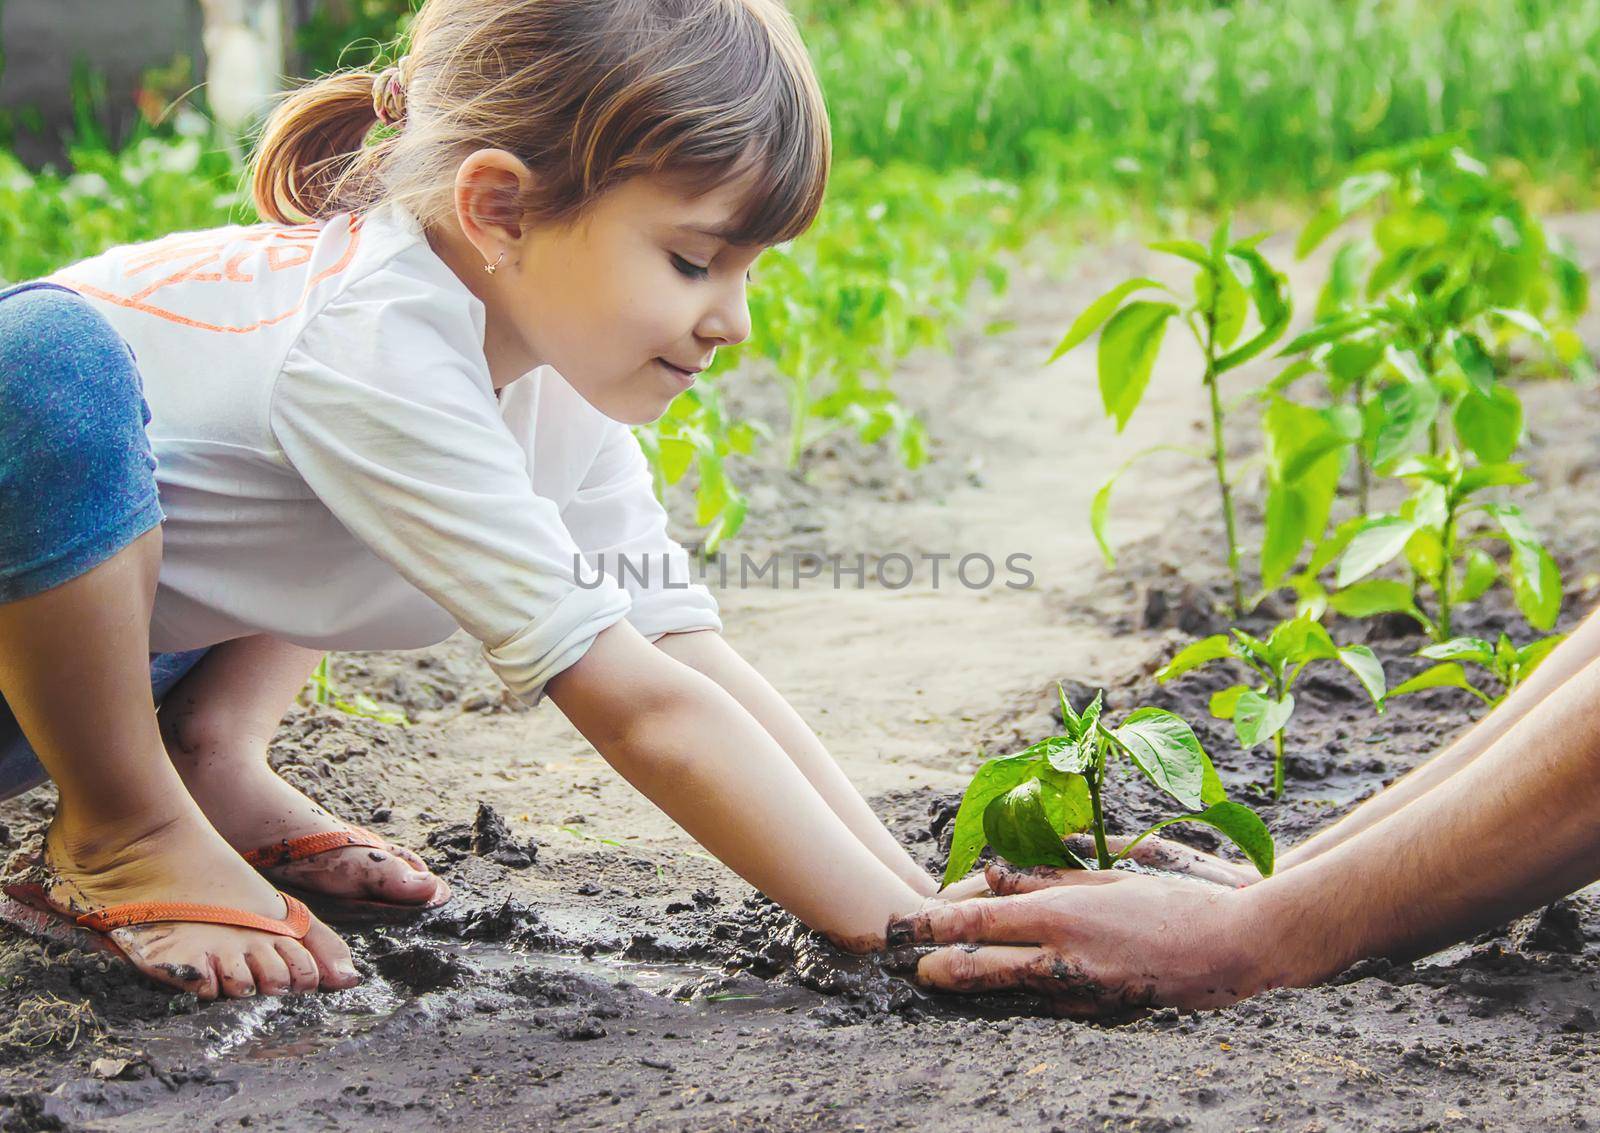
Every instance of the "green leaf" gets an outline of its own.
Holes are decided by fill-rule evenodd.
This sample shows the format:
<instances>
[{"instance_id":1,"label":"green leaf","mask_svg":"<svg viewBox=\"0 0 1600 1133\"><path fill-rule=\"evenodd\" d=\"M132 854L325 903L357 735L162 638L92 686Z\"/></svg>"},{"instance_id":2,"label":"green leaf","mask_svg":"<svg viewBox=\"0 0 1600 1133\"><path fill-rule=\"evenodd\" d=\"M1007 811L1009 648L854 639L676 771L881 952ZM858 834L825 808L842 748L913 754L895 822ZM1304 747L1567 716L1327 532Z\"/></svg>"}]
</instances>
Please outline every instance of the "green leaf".
<instances>
[{"instance_id":1,"label":"green leaf","mask_svg":"<svg viewBox=\"0 0 1600 1133\"><path fill-rule=\"evenodd\" d=\"M1468 333L1460 333L1454 339L1453 352L1471 387L1478 395L1488 397L1493 390L1496 377L1492 360L1477 335Z\"/></svg>"},{"instance_id":2,"label":"green leaf","mask_svg":"<svg viewBox=\"0 0 1600 1133\"><path fill-rule=\"evenodd\" d=\"M1169 240L1153 242L1147 245L1152 250L1181 257L1201 267L1209 267L1212 259L1206 249L1196 241L1188 240Z\"/></svg>"},{"instance_id":3,"label":"green leaf","mask_svg":"<svg viewBox=\"0 0 1600 1133\"><path fill-rule=\"evenodd\" d=\"M1338 649L1324 627L1312 618L1302 616L1287 620L1274 627L1267 641L1267 651L1274 660L1285 663L1301 663L1316 659L1332 659L1338 656Z\"/></svg>"},{"instance_id":4,"label":"green leaf","mask_svg":"<svg viewBox=\"0 0 1600 1133\"><path fill-rule=\"evenodd\" d=\"M1173 713L1153 707L1144 707L1135 711L1111 734L1151 781L1185 807L1197 810L1202 804L1204 751L1188 724Z\"/></svg>"},{"instance_id":5,"label":"green leaf","mask_svg":"<svg viewBox=\"0 0 1600 1133\"><path fill-rule=\"evenodd\" d=\"M1301 353L1327 343L1336 341L1371 325L1374 320L1369 313L1340 313L1313 325L1291 341L1278 352L1279 356L1284 356Z\"/></svg>"},{"instance_id":6,"label":"green leaf","mask_svg":"<svg viewBox=\"0 0 1600 1133\"><path fill-rule=\"evenodd\" d=\"M1111 492L1116 480L1115 475L1099 488L1092 499L1089 516L1092 533L1101 552L1107 569L1115 569L1116 562L1114 553L1110 547L1106 533Z\"/></svg>"},{"instance_id":7,"label":"green leaf","mask_svg":"<svg viewBox=\"0 0 1600 1133\"><path fill-rule=\"evenodd\" d=\"M1362 618L1390 612L1400 612L1419 616L1411 587L1399 581L1368 579L1331 594L1328 601L1330 607L1344 616Z\"/></svg>"},{"instance_id":8,"label":"green leaf","mask_svg":"<svg viewBox=\"0 0 1600 1133\"><path fill-rule=\"evenodd\" d=\"M1507 308L1491 308L1490 313L1515 326L1529 335L1548 343L1551 337L1548 329L1542 321L1525 311Z\"/></svg>"},{"instance_id":9,"label":"green leaf","mask_svg":"<svg viewBox=\"0 0 1600 1133\"><path fill-rule=\"evenodd\" d=\"M1259 354L1279 338L1287 327L1292 313L1286 294L1286 278L1274 270L1253 246L1237 245L1228 254L1244 263L1251 277L1251 295L1261 327L1257 334L1216 361L1214 371L1219 374L1233 369Z\"/></svg>"},{"instance_id":10,"label":"green leaf","mask_svg":"<svg viewBox=\"0 0 1600 1133\"><path fill-rule=\"evenodd\" d=\"M1108 569L1115 569L1115 558L1106 535L1106 526L1112 489L1119 478L1140 460L1157 453L1171 452L1203 460L1209 460L1209 454L1202 450L1172 444L1158 444L1140 450L1127 459L1110 478L1096 492L1090 506L1090 526Z\"/></svg>"},{"instance_id":11,"label":"green leaf","mask_svg":"<svg viewBox=\"0 0 1600 1133\"><path fill-rule=\"evenodd\" d=\"M1357 678L1381 712L1386 693L1386 679L1382 665L1368 646L1356 645L1339 649L1339 659Z\"/></svg>"},{"instance_id":12,"label":"green leaf","mask_svg":"<svg viewBox=\"0 0 1600 1133\"><path fill-rule=\"evenodd\" d=\"M1285 727L1293 713L1295 700L1292 694L1286 694L1279 700L1272 699L1252 689L1240 696L1235 707L1234 724L1237 737L1242 747L1248 749L1268 739Z\"/></svg>"},{"instance_id":13,"label":"green leaf","mask_svg":"<svg viewBox=\"0 0 1600 1133\"><path fill-rule=\"evenodd\" d=\"M1485 700L1490 699L1469 682L1461 665L1455 662L1446 662L1432 667L1391 690L1388 695L1389 699L1433 688L1454 687L1469 691Z\"/></svg>"},{"instance_id":14,"label":"green leaf","mask_svg":"<svg viewBox=\"0 0 1600 1133\"><path fill-rule=\"evenodd\" d=\"M1491 463L1505 461L1514 453L1520 443L1523 425L1523 408L1517 394L1507 386L1502 385L1494 388L1487 397L1470 392L1459 401L1453 417L1455 428L1461 440L1480 460Z\"/></svg>"},{"instance_id":15,"label":"green leaf","mask_svg":"<svg viewBox=\"0 0 1600 1133\"><path fill-rule=\"evenodd\" d=\"M1239 684L1219 691L1213 694L1209 702L1209 712L1215 719L1233 720L1239 699L1249 690L1249 686Z\"/></svg>"},{"instance_id":16,"label":"green leaf","mask_svg":"<svg viewBox=\"0 0 1600 1133\"><path fill-rule=\"evenodd\" d=\"M1174 817L1155 824L1144 833L1151 833L1177 823L1196 822L1208 825L1224 834L1239 848L1264 877L1272 874L1275 863L1275 847L1268 828L1255 812L1242 804L1220 800L1199 813Z\"/></svg>"},{"instance_id":17,"label":"green leaf","mask_svg":"<svg viewBox=\"0 0 1600 1133\"><path fill-rule=\"evenodd\" d=\"M1154 674L1159 683L1165 683L1211 661L1234 656L1234 644L1226 635L1218 634L1190 643Z\"/></svg>"},{"instance_id":18,"label":"green leaf","mask_svg":"<svg viewBox=\"0 0 1600 1133\"><path fill-rule=\"evenodd\" d=\"M967 787L953 823L951 850L941 885L947 885L966 876L980 855L986 843L983 820L984 811L992 801L1036 774L1041 762L1034 754L1024 753L988 760L976 772Z\"/></svg>"},{"instance_id":19,"label":"green leaf","mask_svg":"<svg viewBox=\"0 0 1600 1133\"><path fill-rule=\"evenodd\" d=\"M1165 332L1167 320L1178 313L1178 306L1163 302L1135 301L1122 308L1108 323L1100 339L1098 358L1099 385L1106 413L1115 419L1117 431L1121 432L1142 398Z\"/></svg>"},{"instance_id":20,"label":"green leaf","mask_svg":"<svg viewBox=\"0 0 1600 1133\"><path fill-rule=\"evenodd\" d=\"M1031 778L990 801L983 813L983 833L988 843L999 856L1017 866L1034 866L1081 867L1083 863L1064 846L1061 835L1052 825L1042 797L1043 787L1038 779Z\"/></svg>"},{"instance_id":21,"label":"green leaf","mask_svg":"<svg viewBox=\"0 0 1600 1133\"><path fill-rule=\"evenodd\" d=\"M1460 636L1419 649L1418 655L1429 659L1449 661L1471 661L1487 667L1491 664L1494 654L1494 647L1488 642L1482 639L1468 636Z\"/></svg>"},{"instance_id":22,"label":"green leaf","mask_svg":"<svg viewBox=\"0 0 1600 1133\"><path fill-rule=\"evenodd\" d=\"M1154 288L1165 290L1165 286L1156 280L1145 278L1137 278L1124 282L1098 298L1080 314L1069 329L1066 335L1047 361L1046 365L1054 362L1064 354L1083 342L1110 317L1128 296L1139 290Z\"/></svg>"},{"instance_id":23,"label":"green leaf","mask_svg":"<svg viewBox=\"0 0 1600 1133\"><path fill-rule=\"evenodd\" d=\"M1040 769L1041 801L1053 829L1061 837L1091 828L1093 820L1093 806L1087 780L1082 774L1066 773L1047 767Z\"/></svg>"},{"instance_id":24,"label":"green leaf","mask_svg":"<svg viewBox=\"0 0 1600 1133\"><path fill-rule=\"evenodd\" d=\"M1302 493L1297 488L1283 485L1273 485L1268 491L1264 513L1262 546L1260 554L1261 586L1265 589L1275 588L1294 565L1306 540L1306 509Z\"/></svg>"},{"instance_id":25,"label":"green leaf","mask_svg":"<svg viewBox=\"0 0 1600 1133\"><path fill-rule=\"evenodd\" d=\"M1526 555L1521 547L1515 548L1512 559L1512 579L1513 595L1519 609L1530 625L1537 629L1548 630L1553 627L1559 615L1563 599L1561 575L1556 562L1543 546Z\"/></svg>"},{"instance_id":26,"label":"green leaf","mask_svg":"<svg viewBox=\"0 0 1600 1133\"><path fill-rule=\"evenodd\" d=\"M1381 516L1368 521L1351 539L1340 561L1336 579L1337 586L1342 589L1394 559L1402 551L1416 529L1412 522L1393 516Z\"/></svg>"},{"instance_id":27,"label":"green leaf","mask_svg":"<svg viewBox=\"0 0 1600 1133\"><path fill-rule=\"evenodd\" d=\"M1464 500L1484 488L1494 486L1516 486L1532 482L1519 464L1503 462L1477 465L1464 471L1455 491L1457 500Z\"/></svg>"},{"instance_id":28,"label":"green leaf","mask_svg":"<svg viewBox=\"0 0 1600 1133\"><path fill-rule=\"evenodd\" d=\"M1490 589L1499 576L1500 570L1499 566L1491 556L1481 548L1473 548L1468 554L1461 584L1455 593L1455 600L1459 603L1466 603L1474 601Z\"/></svg>"},{"instance_id":29,"label":"green leaf","mask_svg":"<svg viewBox=\"0 0 1600 1133\"><path fill-rule=\"evenodd\" d=\"M1548 656L1550 652L1566 638L1567 634L1554 634L1530 643L1518 650L1517 655L1520 672L1520 679L1526 679Z\"/></svg>"}]
</instances>

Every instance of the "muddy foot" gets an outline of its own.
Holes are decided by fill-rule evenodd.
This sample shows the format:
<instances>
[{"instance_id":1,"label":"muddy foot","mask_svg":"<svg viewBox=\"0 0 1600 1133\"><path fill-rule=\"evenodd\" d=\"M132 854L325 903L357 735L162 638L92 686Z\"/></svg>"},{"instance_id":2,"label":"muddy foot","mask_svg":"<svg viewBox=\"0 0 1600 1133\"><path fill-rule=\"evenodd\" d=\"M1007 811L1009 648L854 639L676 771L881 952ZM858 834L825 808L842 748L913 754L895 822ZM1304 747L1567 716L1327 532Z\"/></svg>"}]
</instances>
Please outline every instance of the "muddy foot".
<instances>
[{"instance_id":1,"label":"muddy foot","mask_svg":"<svg viewBox=\"0 0 1600 1133\"><path fill-rule=\"evenodd\" d=\"M164 733L170 758L202 811L225 840L241 855L308 835L346 830L348 826L281 778L267 765L265 743L247 736L223 744L211 742L181 744L168 728ZM388 844L382 848L353 846L332 849L295 861L261 867L263 874L277 883L328 897L418 906L433 905L449 894L446 886L413 852Z\"/></svg>"},{"instance_id":2,"label":"muddy foot","mask_svg":"<svg viewBox=\"0 0 1600 1133\"><path fill-rule=\"evenodd\" d=\"M190 903L223 907L282 921L290 911L284 897L245 863L196 811L127 838L102 830L66 833L59 819L47 830L42 855L33 857L30 869L6 876L8 891L18 882L32 889L34 897L71 916L135 902ZM178 920L108 929L104 934L134 967L156 981L207 999L280 994L347 987L360 982L345 942L314 917L303 938L255 929Z\"/></svg>"}]
</instances>

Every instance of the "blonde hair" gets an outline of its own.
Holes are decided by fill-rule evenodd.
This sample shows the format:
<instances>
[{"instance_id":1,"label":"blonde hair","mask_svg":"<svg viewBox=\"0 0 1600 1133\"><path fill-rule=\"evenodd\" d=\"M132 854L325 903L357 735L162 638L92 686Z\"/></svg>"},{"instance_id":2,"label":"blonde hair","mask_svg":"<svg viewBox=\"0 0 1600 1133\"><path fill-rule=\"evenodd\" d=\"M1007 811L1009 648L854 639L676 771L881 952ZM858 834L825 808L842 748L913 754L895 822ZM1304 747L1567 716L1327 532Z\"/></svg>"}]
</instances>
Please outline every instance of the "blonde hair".
<instances>
[{"instance_id":1,"label":"blonde hair","mask_svg":"<svg viewBox=\"0 0 1600 1133\"><path fill-rule=\"evenodd\" d=\"M535 186L520 203L525 220L557 224L576 223L605 192L633 176L654 173L674 178L692 197L755 171L755 182L726 239L735 244L773 244L794 238L814 222L829 175L831 139L824 100L794 21L779 0L426 0L411 29L409 51L395 69L342 71L316 79L285 96L264 124L252 163L252 193L259 214L276 223L294 223L398 202L426 227L453 213L453 183L460 161L479 147L501 148L518 156L535 173ZM381 118L388 127L369 139Z\"/></svg>"}]
</instances>

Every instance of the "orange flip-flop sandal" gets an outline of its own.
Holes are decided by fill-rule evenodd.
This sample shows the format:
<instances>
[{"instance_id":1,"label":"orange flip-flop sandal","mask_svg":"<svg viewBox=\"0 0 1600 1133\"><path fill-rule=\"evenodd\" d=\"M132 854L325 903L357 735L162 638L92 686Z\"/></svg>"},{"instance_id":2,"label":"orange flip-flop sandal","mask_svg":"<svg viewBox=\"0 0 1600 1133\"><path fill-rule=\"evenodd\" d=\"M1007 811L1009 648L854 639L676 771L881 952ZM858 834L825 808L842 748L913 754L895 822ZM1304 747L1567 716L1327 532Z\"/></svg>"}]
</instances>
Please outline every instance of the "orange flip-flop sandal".
<instances>
[{"instance_id":1,"label":"orange flip-flop sandal","mask_svg":"<svg viewBox=\"0 0 1600 1133\"><path fill-rule=\"evenodd\" d=\"M35 936L83 948L110 952L131 965L132 961L111 934L112 930L165 922L206 923L251 929L301 941L309 933L312 915L305 904L290 894L282 893L287 913L280 920L233 907L187 902L142 901L117 904L80 914L54 904L38 868L19 872L14 865L11 872L24 874L0 887L7 899L0 902L0 918Z\"/></svg>"},{"instance_id":2,"label":"orange flip-flop sandal","mask_svg":"<svg viewBox=\"0 0 1600 1133\"><path fill-rule=\"evenodd\" d=\"M301 900L327 922L352 925L401 922L441 906L449 900L451 892L444 879L436 876L437 885L434 896L423 903L403 903L326 894L269 878L280 890ZM338 849L356 847L380 850L410 864L417 859L365 828L350 825L341 830L322 832L278 841L243 853L244 860L260 872Z\"/></svg>"}]
</instances>

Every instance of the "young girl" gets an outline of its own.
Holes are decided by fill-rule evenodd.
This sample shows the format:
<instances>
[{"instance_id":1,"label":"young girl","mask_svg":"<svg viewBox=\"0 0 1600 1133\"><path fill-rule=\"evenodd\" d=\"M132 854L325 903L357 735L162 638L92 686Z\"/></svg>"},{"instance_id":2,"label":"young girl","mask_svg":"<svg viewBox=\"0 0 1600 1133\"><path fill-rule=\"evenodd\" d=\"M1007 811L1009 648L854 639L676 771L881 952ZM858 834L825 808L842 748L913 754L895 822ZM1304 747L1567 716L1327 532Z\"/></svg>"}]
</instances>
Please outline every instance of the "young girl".
<instances>
[{"instance_id":1,"label":"young girl","mask_svg":"<svg viewBox=\"0 0 1600 1133\"><path fill-rule=\"evenodd\" d=\"M295 895L342 913L394 916L441 904L449 893L415 856L327 813L269 771L265 746L324 651L421 648L465 627L508 687L534 705L547 695L607 761L741 876L848 949L880 947L888 918L917 909L936 886L884 829L796 713L722 638L716 605L670 537L632 426L655 420L724 346L748 337L747 272L764 248L806 231L819 209L830 161L825 107L794 24L776 0L427 0L397 68L325 76L286 99L267 122L254 167L254 201L269 224L184 234L113 251L0 294L0 684L18 726L0 726L0 798L53 778L61 800L42 845L14 864L5 887L14 900L85 927L151 977L209 998L348 986L357 980L347 948ZM610 574L596 587L590 566L601 556Z\"/></svg>"}]
</instances>

